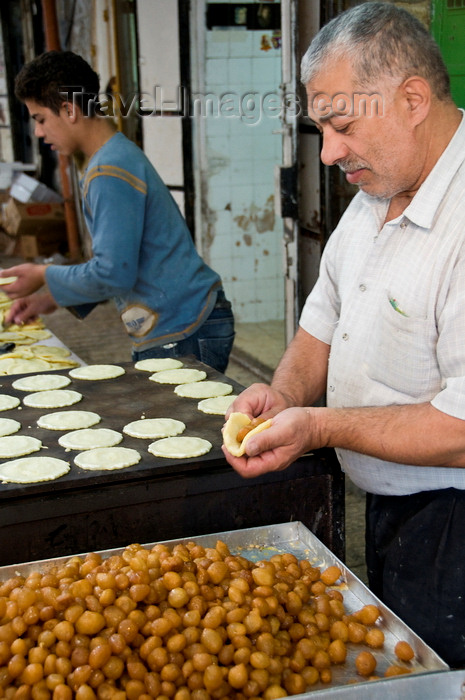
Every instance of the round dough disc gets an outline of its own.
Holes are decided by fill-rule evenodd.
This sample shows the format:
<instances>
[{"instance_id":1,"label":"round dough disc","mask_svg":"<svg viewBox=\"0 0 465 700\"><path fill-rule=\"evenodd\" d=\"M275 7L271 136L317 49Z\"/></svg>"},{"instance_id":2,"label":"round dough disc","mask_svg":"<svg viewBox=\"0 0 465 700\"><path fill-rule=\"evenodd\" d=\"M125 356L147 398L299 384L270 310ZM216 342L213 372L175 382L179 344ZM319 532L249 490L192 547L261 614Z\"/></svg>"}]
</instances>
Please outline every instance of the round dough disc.
<instances>
[{"instance_id":1,"label":"round dough disc","mask_svg":"<svg viewBox=\"0 0 465 700\"><path fill-rule=\"evenodd\" d=\"M101 418L98 414L90 411L70 410L51 413L40 417L37 421L37 425L42 428L46 429L66 431L87 428L92 426L100 422Z\"/></svg>"},{"instance_id":2,"label":"round dough disc","mask_svg":"<svg viewBox=\"0 0 465 700\"><path fill-rule=\"evenodd\" d=\"M9 276L7 277L0 277L0 285L8 285L16 281L17 280L17 276Z\"/></svg>"},{"instance_id":3,"label":"round dough disc","mask_svg":"<svg viewBox=\"0 0 465 700\"><path fill-rule=\"evenodd\" d=\"M116 365L104 364L93 364L95 365L90 365L73 368L69 373L70 376L75 379L90 380L101 380L115 378L124 374L125 372L124 368Z\"/></svg>"},{"instance_id":4,"label":"round dough disc","mask_svg":"<svg viewBox=\"0 0 465 700\"><path fill-rule=\"evenodd\" d=\"M20 326L19 331L24 337L32 339L34 343L39 340L44 340L52 337L52 333L48 329L42 328L37 328L31 327L31 325L26 323L26 324Z\"/></svg>"},{"instance_id":5,"label":"round dough disc","mask_svg":"<svg viewBox=\"0 0 465 700\"><path fill-rule=\"evenodd\" d=\"M76 450L81 451L91 449L107 447L112 447L119 444L123 438L122 434L114 430L105 428L85 428L66 433L58 438L58 443L66 449Z\"/></svg>"},{"instance_id":6,"label":"round dough disc","mask_svg":"<svg viewBox=\"0 0 465 700\"><path fill-rule=\"evenodd\" d=\"M149 379L158 383L167 384L186 384L200 381L206 378L206 371L188 368L182 368L180 369L174 369L157 372L151 375Z\"/></svg>"},{"instance_id":7,"label":"round dough disc","mask_svg":"<svg viewBox=\"0 0 465 700\"><path fill-rule=\"evenodd\" d=\"M43 358L47 357L48 358L61 359L69 357L71 355L71 351L67 348L59 346L55 346L39 344L35 344L30 347L30 351L35 355Z\"/></svg>"},{"instance_id":8,"label":"round dough disc","mask_svg":"<svg viewBox=\"0 0 465 700\"><path fill-rule=\"evenodd\" d=\"M10 410L17 407L20 403L20 399L17 397L5 394L0 394L0 411Z\"/></svg>"},{"instance_id":9,"label":"round dough disc","mask_svg":"<svg viewBox=\"0 0 465 700\"><path fill-rule=\"evenodd\" d=\"M15 359L4 355L0 357L0 371L1 375L7 375L12 373L11 370L13 368L15 361Z\"/></svg>"},{"instance_id":10,"label":"round dough disc","mask_svg":"<svg viewBox=\"0 0 465 700\"><path fill-rule=\"evenodd\" d=\"M176 369L180 368L183 366L182 362L173 358L149 358L137 361L134 365L135 369L150 372L157 372L165 370Z\"/></svg>"},{"instance_id":11,"label":"round dough disc","mask_svg":"<svg viewBox=\"0 0 465 700\"><path fill-rule=\"evenodd\" d=\"M21 423L15 420L6 418L0 418L0 436L7 436L17 432L21 427Z\"/></svg>"},{"instance_id":12,"label":"round dough disc","mask_svg":"<svg viewBox=\"0 0 465 700\"><path fill-rule=\"evenodd\" d=\"M44 373L20 378L12 382L12 388L23 391L32 392L61 389L69 385L72 379L64 375L54 374L48 374Z\"/></svg>"},{"instance_id":13,"label":"round dough disc","mask_svg":"<svg viewBox=\"0 0 465 700\"><path fill-rule=\"evenodd\" d=\"M269 427L272 423L271 418L259 424L247 433L240 443L237 439L237 435L241 429L247 426L251 423L250 417L246 414L239 412L233 412L229 417L223 429L223 443L227 450L234 456L240 456L244 455L247 441L255 434Z\"/></svg>"},{"instance_id":14,"label":"round dough disc","mask_svg":"<svg viewBox=\"0 0 465 700\"><path fill-rule=\"evenodd\" d=\"M34 373L40 371L46 371L50 369L50 366L48 362L39 358L34 357L29 359L25 358L14 359L9 369L9 374L19 374Z\"/></svg>"},{"instance_id":15,"label":"round dough disc","mask_svg":"<svg viewBox=\"0 0 465 700\"><path fill-rule=\"evenodd\" d=\"M41 449L42 443L40 440L30 436L22 435L12 435L4 437L0 437L0 459L10 459L26 455Z\"/></svg>"},{"instance_id":16,"label":"round dough disc","mask_svg":"<svg viewBox=\"0 0 465 700\"><path fill-rule=\"evenodd\" d=\"M0 481L10 483L33 483L57 479L67 473L70 469L69 463L63 460L51 457L46 457L34 456L32 457L24 457L19 459L6 462L0 465Z\"/></svg>"},{"instance_id":17,"label":"round dough disc","mask_svg":"<svg viewBox=\"0 0 465 700\"><path fill-rule=\"evenodd\" d=\"M123 432L132 437L137 438L156 439L178 435L184 431L186 427L184 423L175 419L163 418L156 418L152 419L141 419L132 422L123 427Z\"/></svg>"},{"instance_id":18,"label":"round dough disc","mask_svg":"<svg viewBox=\"0 0 465 700\"><path fill-rule=\"evenodd\" d=\"M149 445L148 451L155 456L159 457L179 459L196 457L208 453L212 448L212 444L203 438L183 436L184 437L169 437L154 442Z\"/></svg>"},{"instance_id":19,"label":"round dough disc","mask_svg":"<svg viewBox=\"0 0 465 700\"><path fill-rule=\"evenodd\" d=\"M202 381L200 382L177 385L174 390L176 394L182 397L194 398L201 399L227 395L232 393L233 386L222 382L212 381Z\"/></svg>"},{"instance_id":20,"label":"round dough disc","mask_svg":"<svg viewBox=\"0 0 465 700\"><path fill-rule=\"evenodd\" d=\"M3 342L13 341L14 342L19 342L24 339L24 335L18 331L12 330L7 330L5 331L0 331L0 341Z\"/></svg>"},{"instance_id":21,"label":"round dough disc","mask_svg":"<svg viewBox=\"0 0 465 700\"><path fill-rule=\"evenodd\" d=\"M26 406L37 408L58 408L72 405L78 402L82 399L82 394L72 390L58 389L56 390L50 390L35 392L24 397L23 402Z\"/></svg>"},{"instance_id":22,"label":"round dough disc","mask_svg":"<svg viewBox=\"0 0 465 700\"><path fill-rule=\"evenodd\" d=\"M113 470L125 468L136 464L140 461L141 456L135 449L120 447L115 447L103 448L104 447L83 451L76 456L74 461L77 466L86 470Z\"/></svg>"},{"instance_id":23,"label":"round dough disc","mask_svg":"<svg viewBox=\"0 0 465 700\"><path fill-rule=\"evenodd\" d=\"M230 394L225 396L220 396L204 399L199 402L197 408L202 412L209 414L222 415L224 416L229 407L237 397L237 395Z\"/></svg>"}]
</instances>

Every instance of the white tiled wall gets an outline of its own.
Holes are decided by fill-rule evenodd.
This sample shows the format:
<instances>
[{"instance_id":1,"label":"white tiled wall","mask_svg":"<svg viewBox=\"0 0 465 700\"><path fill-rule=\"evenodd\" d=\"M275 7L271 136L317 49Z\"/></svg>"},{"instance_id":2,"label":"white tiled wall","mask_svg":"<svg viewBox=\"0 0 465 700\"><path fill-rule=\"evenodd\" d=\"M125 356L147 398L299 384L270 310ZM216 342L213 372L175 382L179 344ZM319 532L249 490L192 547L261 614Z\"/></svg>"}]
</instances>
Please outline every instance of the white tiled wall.
<instances>
[{"instance_id":1,"label":"white tiled wall","mask_svg":"<svg viewBox=\"0 0 465 700\"><path fill-rule=\"evenodd\" d=\"M206 173L206 198L212 224L209 229L208 242L202 247L209 262L222 276L227 294L233 303L237 320L241 322L253 322L282 319L284 315L284 286L282 256L282 221L274 214L274 167L281 162L281 135L272 132L281 128L279 117L263 113L263 105L269 105L268 93L275 93L274 104L279 104L279 86L281 79L281 48L271 48L267 51L262 50L264 38L271 45L272 32L229 28L206 31L205 64L205 93L216 95L220 115L207 117L205 125ZM242 117L239 110L242 102Z\"/></svg>"}]
</instances>

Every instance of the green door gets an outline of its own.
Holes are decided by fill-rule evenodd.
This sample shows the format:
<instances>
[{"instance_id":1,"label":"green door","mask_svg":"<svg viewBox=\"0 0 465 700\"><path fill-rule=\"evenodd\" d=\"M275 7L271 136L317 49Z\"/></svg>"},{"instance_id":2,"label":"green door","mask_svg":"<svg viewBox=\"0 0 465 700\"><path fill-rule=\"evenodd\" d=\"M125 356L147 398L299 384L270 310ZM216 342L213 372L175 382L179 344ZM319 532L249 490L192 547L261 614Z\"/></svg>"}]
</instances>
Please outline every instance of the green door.
<instances>
[{"instance_id":1,"label":"green door","mask_svg":"<svg viewBox=\"0 0 465 700\"><path fill-rule=\"evenodd\" d=\"M431 32L439 45L450 74L452 95L457 105L465 108L465 0L432 0L432 13Z\"/></svg>"}]
</instances>

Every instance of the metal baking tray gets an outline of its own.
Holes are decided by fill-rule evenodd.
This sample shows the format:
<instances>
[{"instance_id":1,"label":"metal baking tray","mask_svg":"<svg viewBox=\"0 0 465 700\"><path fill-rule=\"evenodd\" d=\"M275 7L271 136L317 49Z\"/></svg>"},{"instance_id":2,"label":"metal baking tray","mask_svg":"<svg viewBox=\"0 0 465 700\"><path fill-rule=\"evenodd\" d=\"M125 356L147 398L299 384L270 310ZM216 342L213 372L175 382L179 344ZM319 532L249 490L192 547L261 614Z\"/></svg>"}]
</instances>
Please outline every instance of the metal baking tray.
<instances>
[{"instance_id":1,"label":"metal baking tray","mask_svg":"<svg viewBox=\"0 0 465 700\"><path fill-rule=\"evenodd\" d=\"M333 697L342 697L347 699L405 697L446 700L446 694L427 695L428 691L438 682L445 682L447 678L453 678L456 685L460 679L454 672L449 672L449 666L405 624L390 610L307 528L300 521L269 526L230 531L165 541L164 544L172 545L183 542L194 541L206 547L214 547L218 539L224 541L232 552L254 561L270 558L274 555L287 552L293 553L298 559L307 559L315 566L325 568L334 564L338 565L343 573L341 582L336 585L343 592L345 609L351 614L370 602L377 605L382 614L377 623L386 635L383 649L371 650L377 660L376 673L381 679L366 682L356 673L354 660L363 646L349 643L347 659L344 665L332 667L333 680L329 687L322 684L315 685L310 692L299 697L307 697L329 693ZM411 645L415 653L415 661L404 665L410 669L411 674L392 678L383 678L384 671L391 664L403 665L394 654L394 647L398 640L405 640ZM0 580L19 574L26 576L33 571L43 571L70 558L74 554L70 552L69 556L0 567ZM422 693L410 696L397 693L400 689L414 685L423 678L422 674L428 674L428 680L421 680ZM104 558L123 551L119 548L99 552ZM395 695L388 695L391 685L395 688ZM360 694L364 686L368 686L367 695ZM341 691L341 695L334 695L337 689ZM157 543L150 543L143 546L150 547ZM442 671L438 675L430 673ZM453 698L462 696L449 695Z\"/></svg>"},{"instance_id":2,"label":"metal baking tray","mask_svg":"<svg viewBox=\"0 0 465 700\"><path fill-rule=\"evenodd\" d=\"M446 671L434 672L421 675L401 676L380 681L371 681L340 687L334 687L319 691L308 693L293 697L308 698L329 698L336 700L399 700L399 697L403 700L465 700L465 670L457 670L455 671Z\"/></svg>"}]
</instances>

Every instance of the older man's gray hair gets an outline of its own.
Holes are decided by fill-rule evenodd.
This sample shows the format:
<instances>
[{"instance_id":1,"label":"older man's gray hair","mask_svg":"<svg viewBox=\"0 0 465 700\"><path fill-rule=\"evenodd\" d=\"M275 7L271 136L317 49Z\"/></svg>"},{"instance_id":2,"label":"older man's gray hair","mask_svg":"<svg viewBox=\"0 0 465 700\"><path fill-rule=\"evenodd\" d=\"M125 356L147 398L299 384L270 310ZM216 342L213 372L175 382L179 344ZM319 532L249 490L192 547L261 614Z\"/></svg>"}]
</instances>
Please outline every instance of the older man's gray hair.
<instances>
[{"instance_id":1,"label":"older man's gray hair","mask_svg":"<svg viewBox=\"0 0 465 700\"><path fill-rule=\"evenodd\" d=\"M338 15L321 29L311 43L302 60L301 67L301 80L305 86L320 72L326 62L348 58L351 62L357 87L376 90L383 80L390 79L400 84L406 79L415 75L422 77L428 81L434 94L441 100L451 100L450 79L438 46L421 22L408 12L388 2L369 2L361 4Z\"/></svg>"}]
</instances>

